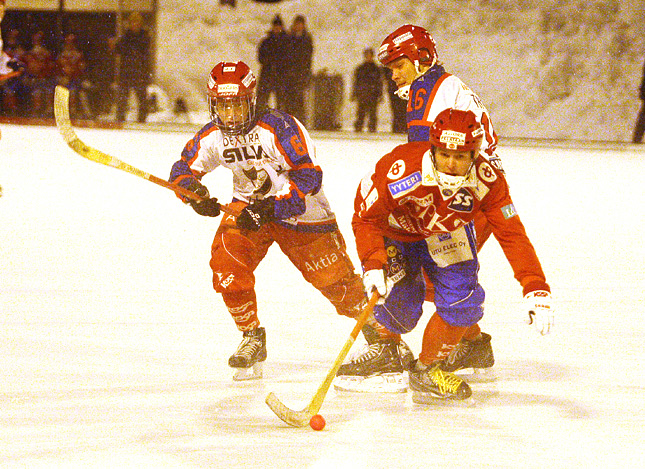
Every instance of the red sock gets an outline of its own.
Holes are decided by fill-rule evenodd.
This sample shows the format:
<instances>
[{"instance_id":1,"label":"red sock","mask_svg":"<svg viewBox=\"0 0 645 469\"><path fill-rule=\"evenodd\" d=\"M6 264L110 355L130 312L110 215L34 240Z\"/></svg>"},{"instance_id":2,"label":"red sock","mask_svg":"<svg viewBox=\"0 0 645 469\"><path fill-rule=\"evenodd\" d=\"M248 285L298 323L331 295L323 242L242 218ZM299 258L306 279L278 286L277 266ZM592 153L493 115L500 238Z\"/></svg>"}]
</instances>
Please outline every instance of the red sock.
<instances>
[{"instance_id":1,"label":"red sock","mask_svg":"<svg viewBox=\"0 0 645 469\"><path fill-rule=\"evenodd\" d=\"M430 319L424 332L422 348L419 359L424 365L429 365L448 356L461 339L464 333L469 328L465 327L452 326L446 323L436 312Z\"/></svg>"},{"instance_id":2,"label":"red sock","mask_svg":"<svg viewBox=\"0 0 645 469\"><path fill-rule=\"evenodd\" d=\"M400 342L401 338L400 334L392 332L382 325L375 319L373 315L369 315L367 322L367 325L371 327L377 334L379 340L386 340L390 339Z\"/></svg>"},{"instance_id":3,"label":"red sock","mask_svg":"<svg viewBox=\"0 0 645 469\"><path fill-rule=\"evenodd\" d=\"M473 340L479 337L481 330L478 324L474 324L467 329L463 336L463 339L469 340Z\"/></svg>"},{"instance_id":4,"label":"red sock","mask_svg":"<svg viewBox=\"0 0 645 469\"><path fill-rule=\"evenodd\" d=\"M230 292L222 293L223 300L235 322L238 329L242 332L255 329L260 325L259 319L257 313L257 304L255 290L240 292Z\"/></svg>"}]
</instances>

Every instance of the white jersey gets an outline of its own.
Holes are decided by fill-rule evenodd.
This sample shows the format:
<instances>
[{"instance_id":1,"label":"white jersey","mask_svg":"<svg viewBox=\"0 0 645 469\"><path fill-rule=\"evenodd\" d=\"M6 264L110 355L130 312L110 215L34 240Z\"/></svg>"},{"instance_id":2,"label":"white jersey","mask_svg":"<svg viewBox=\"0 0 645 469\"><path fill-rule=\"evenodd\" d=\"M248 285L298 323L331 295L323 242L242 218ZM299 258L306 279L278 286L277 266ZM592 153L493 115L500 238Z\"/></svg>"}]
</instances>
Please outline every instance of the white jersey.
<instances>
[{"instance_id":1,"label":"white jersey","mask_svg":"<svg viewBox=\"0 0 645 469\"><path fill-rule=\"evenodd\" d=\"M278 110L270 109L259 117L258 121L247 134L236 136L226 136L213 121L204 126L186 145L182 153L182 157L173 167L170 180L185 187L195 178L200 179L206 174L221 166L233 172L233 199L246 202L271 197L276 197L275 216L282 224L307 231L335 227L335 216L322 189L322 171L317 162L314 144L304 126L292 116Z\"/></svg>"},{"instance_id":2,"label":"white jersey","mask_svg":"<svg viewBox=\"0 0 645 469\"><path fill-rule=\"evenodd\" d=\"M428 141L430 128L438 114L444 110L451 108L474 112L484 129L485 133L481 149L490 160L501 170L499 159L495 153L498 142L498 138L492 124L488 111L478 96L457 77L446 72L441 65L435 65L428 70L411 84L407 111L408 141Z\"/></svg>"}]
</instances>

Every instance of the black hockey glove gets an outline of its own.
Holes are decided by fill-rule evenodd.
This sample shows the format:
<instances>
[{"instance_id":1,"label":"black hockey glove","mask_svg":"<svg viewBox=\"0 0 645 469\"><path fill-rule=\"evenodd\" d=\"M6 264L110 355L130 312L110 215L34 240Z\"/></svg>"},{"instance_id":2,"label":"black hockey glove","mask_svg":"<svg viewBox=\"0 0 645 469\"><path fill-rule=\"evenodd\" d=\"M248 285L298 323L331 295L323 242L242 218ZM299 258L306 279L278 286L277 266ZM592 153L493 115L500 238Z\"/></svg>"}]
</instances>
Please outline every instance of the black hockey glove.
<instances>
[{"instance_id":1,"label":"black hockey glove","mask_svg":"<svg viewBox=\"0 0 645 469\"><path fill-rule=\"evenodd\" d=\"M187 187L188 190L204 198L206 200L196 201L191 199L187 201L199 215L211 217L217 217L220 213L220 204L218 203L216 198L211 198L208 189L202 184L197 181L192 181Z\"/></svg>"},{"instance_id":2,"label":"black hockey glove","mask_svg":"<svg viewBox=\"0 0 645 469\"><path fill-rule=\"evenodd\" d=\"M236 224L238 228L254 231L257 231L266 223L274 219L274 210L275 198L269 197L267 199L256 201L244 208L238 217L237 216Z\"/></svg>"}]
</instances>

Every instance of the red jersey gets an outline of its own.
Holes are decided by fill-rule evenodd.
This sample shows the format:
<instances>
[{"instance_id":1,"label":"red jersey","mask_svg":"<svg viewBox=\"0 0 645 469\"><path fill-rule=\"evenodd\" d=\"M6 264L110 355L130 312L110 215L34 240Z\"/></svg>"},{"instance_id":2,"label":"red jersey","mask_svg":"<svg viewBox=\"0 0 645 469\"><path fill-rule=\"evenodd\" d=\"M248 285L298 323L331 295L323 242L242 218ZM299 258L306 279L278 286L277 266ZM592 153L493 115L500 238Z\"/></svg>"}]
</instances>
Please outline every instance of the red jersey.
<instances>
[{"instance_id":1,"label":"red jersey","mask_svg":"<svg viewBox=\"0 0 645 469\"><path fill-rule=\"evenodd\" d=\"M535 290L550 291L537 256L511 200L508 185L502 173L492 166L484 156L478 155L462 186L455 190L441 188L435 180L429 142L410 142L397 147L378 161L373 171L363 178L356 194L352 224L359 256L364 270L380 268L388 262L383 237L406 242L416 242L438 234L452 232L473 220L478 212L482 212L488 221L514 272L516 278L522 286L525 294Z\"/></svg>"}]
</instances>

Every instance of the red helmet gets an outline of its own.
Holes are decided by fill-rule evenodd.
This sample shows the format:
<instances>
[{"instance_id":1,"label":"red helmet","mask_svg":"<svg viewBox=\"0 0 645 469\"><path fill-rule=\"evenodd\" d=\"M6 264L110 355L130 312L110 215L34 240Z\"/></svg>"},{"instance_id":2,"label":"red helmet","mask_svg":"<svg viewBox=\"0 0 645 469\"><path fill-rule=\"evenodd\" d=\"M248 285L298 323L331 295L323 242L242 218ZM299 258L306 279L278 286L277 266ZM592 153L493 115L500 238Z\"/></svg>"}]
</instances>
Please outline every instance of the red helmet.
<instances>
[{"instance_id":1,"label":"red helmet","mask_svg":"<svg viewBox=\"0 0 645 469\"><path fill-rule=\"evenodd\" d=\"M435 63L437 58L436 45L434 40L427 30L419 26L407 24L400 27L385 38L379 49L378 59L384 66L401 57L406 57L416 63L431 65Z\"/></svg>"},{"instance_id":2,"label":"red helmet","mask_svg":"<svg viewBox=\"0 0 645 469\"><path fill-rule=\"evenodd\" d=\"M207 88L207 93L210 116L212 120L216 121L221 130L226 134L233 135L246 133L255 116L255 105L256 97L255 92L257 81L252 71L244 62L220 62L210 72ZM244 112L233 119L229 114L223 115L224 110L235 106L244 108Z\"/></svg>"},{"instance_id":3,"label":"red helmet","mask_svg":"<svg viewBox=\"0 0 645 469\"><path fill-rule=\"evenodd\" d=\"M433 146L449 150L468 151L473 151L478 152L481 147L484 131L475 114L473 111L466 111L448 108L440 112L436 117L430 129L429 135L429 139Z\"/></svg>"}]
</instances>

